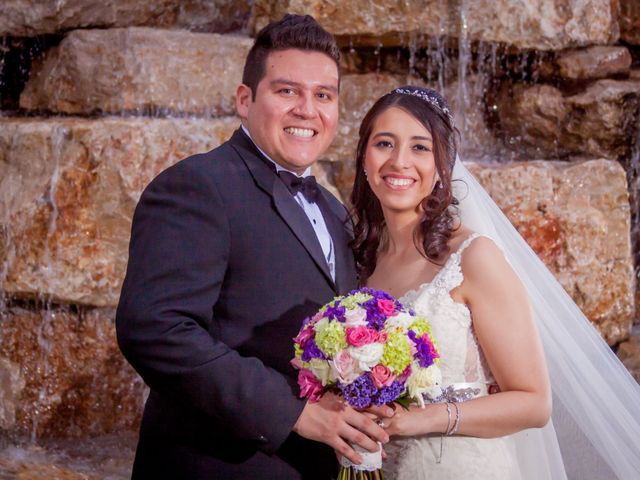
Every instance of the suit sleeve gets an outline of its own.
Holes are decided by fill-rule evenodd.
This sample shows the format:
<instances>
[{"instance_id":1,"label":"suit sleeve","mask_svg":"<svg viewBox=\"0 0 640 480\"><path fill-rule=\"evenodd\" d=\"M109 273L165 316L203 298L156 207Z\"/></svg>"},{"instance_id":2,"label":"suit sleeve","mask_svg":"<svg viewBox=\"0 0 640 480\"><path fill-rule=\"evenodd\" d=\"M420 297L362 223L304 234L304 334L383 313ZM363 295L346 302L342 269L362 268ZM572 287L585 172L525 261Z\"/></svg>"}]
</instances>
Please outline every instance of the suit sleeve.
<instances>
[{"instance_id":1,"label":"suit sleeve","mask_svg":"<svg viewBox=\"0 0 640 480\"><path fill-rule=\"evenodd\" d=\"M214 308L224 279L230 246L230 232L222 200L212 180L197 171L186 160L160 174L144 192L134 214L127 271L116 316L118 342L125 356L152 389L176 399L212 418L240 438L255 441L258 448L268 453L274 452L288 436L304 405L292 392L291 381L256 358L243 357L210 334Z\"/></svg>"}]
</instances>

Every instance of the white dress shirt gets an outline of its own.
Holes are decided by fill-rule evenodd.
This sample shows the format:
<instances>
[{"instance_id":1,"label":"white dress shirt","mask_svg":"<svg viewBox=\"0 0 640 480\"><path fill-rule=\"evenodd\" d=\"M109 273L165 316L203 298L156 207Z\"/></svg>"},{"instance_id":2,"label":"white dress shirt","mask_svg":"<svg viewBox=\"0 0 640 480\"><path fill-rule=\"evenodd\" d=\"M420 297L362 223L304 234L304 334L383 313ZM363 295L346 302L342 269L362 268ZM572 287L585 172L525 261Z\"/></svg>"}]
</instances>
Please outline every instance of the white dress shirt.
<instances>
[{"instance_id":1,"label":"white dress shirt","mask_svg":"<svg viewBox=\"0 0 640 480\"><path fill-rule=\"evenodd\" d=\"M317 204L308 201L304 196L302 192L298 192L294 197L308 218L314 230L320 244L333 280L335 281L335 253L332 239L330 235L321 212ZM309 176L311 171L309 166L301 176L296 173L283 167L269 157L253 140L249 132L244 125L241 125L242 129L252 141L258 150L270 161L276 166L276 172L285 171L289 172L301 178Z\"/></svg>"}]
</instances>

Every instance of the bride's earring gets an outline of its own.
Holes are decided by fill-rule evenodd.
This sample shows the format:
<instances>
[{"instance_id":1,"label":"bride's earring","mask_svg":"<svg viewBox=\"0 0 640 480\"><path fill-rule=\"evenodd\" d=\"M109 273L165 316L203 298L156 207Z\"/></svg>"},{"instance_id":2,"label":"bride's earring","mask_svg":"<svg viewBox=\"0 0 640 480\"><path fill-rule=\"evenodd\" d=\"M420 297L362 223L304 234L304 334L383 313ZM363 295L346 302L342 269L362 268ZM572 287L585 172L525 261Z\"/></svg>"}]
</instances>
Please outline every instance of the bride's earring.
<instances>
[{"instance_id":1,"label":"bride's earring","mask_svg":"<svg viewBox=\"0 0 640 480\"><path fill-rule=\"evenodd\" d=\"M368 179L368 174L366 170L366 169L363 168L363 171L366 179Z\"/></svg>"}]
</instances>

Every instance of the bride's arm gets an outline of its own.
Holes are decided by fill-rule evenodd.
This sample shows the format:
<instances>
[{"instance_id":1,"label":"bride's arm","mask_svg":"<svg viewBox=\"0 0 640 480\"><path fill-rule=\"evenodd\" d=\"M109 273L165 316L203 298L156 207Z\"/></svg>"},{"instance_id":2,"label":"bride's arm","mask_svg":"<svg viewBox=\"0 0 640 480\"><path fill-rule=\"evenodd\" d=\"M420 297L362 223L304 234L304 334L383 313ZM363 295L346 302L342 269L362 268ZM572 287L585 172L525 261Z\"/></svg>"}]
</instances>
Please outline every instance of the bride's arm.
<instances>
[{"instance_id":1,"label":"bride's arm","mask_svg":"<svg viewBox=\"0 0 640 480\"><path fill-rule=\"evenodd\" d=\"M463 253L462 267L465 279L461 286L452 294L466 303L472 312L474 329L491 371L500 387L500 393L482 397L458 404L461 417L456 434L480 437L498 437L532 427L541 427L547 423L551 410L551 390L542 348L525 288L504 257L500 249L489 239L477 238ZM434 432L444 432L447 427L447 411L445 405L429 405L424 409L412 408L408 413L399 408L387 431L392 435L411 435ZM455 408L451 408L453 421L455 417Z\"/></svg>"}]
</instances>

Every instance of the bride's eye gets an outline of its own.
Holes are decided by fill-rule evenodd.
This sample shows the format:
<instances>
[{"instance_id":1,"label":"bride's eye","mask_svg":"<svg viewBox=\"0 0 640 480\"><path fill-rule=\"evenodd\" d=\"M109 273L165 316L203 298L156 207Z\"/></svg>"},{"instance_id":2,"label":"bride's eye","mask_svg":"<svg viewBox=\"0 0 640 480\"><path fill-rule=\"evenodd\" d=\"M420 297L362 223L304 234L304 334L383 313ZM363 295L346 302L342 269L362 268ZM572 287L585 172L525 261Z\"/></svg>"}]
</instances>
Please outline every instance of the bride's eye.
<instances>
[{"instance_id":1,"label":"bride's eye","mask_svg":"<svg viewBox=\"0 0 640 480\"><path fill-rule=\"evenodd\" d=\"M420 144L416 144L413 148L416 150L423 152L430 152L432 151L431 148L425 145Z\"/></svg>"},{"instance_id":2,"label":"bride's eye","mask_svg":"<svg viewBox=\"0 0 640 480\"><path fill-rule=\"evenodd\" d=\"M382 148L390 148L393 146L392 143L386 140L380 140L374 144L375 147Z\"/></svg>"}]
</instances>

